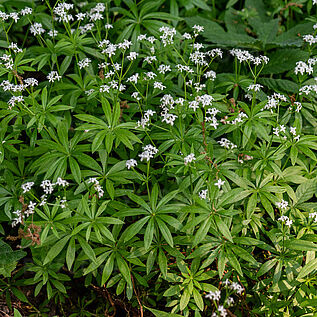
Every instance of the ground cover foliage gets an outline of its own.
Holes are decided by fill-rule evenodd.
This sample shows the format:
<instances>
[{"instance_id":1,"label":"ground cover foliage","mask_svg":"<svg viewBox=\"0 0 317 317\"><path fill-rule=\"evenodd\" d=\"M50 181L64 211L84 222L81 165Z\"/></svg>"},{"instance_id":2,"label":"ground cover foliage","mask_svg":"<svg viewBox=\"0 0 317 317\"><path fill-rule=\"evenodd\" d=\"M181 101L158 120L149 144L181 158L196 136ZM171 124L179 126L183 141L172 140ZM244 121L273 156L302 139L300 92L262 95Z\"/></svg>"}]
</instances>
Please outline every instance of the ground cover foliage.
<instances>
[{"instance_id":1,"label":"ground cover foliage","mask_svg":"<svg viewBox=\"0 0 317 317\"><path fill-rule=\"evenodd\" d=\"M316 154L317 145L315 44L317 40L316 0L248 0L212 1L196 0L142 1L122 0L94 2L2 1L0 5L0 77L0 207L0 274L1 312L6 316L251 316L316 316L317 299L316 284L317 251Z\"/></svg>"}]
</instances>

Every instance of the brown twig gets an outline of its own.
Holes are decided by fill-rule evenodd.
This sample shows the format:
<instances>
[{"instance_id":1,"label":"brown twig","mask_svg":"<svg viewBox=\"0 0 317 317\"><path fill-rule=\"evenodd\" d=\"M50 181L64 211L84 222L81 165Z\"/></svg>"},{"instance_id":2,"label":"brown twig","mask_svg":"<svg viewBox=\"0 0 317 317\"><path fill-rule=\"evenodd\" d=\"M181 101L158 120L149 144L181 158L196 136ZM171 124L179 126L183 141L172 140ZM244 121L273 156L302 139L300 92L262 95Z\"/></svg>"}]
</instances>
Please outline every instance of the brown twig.
<instances>
[{"instance_id":1,"label":"brown twig","mask_svg":"<svg viewBox=\"0 0 317 317\"><path fill-rule=\"evenodd\" d=\"M236 315L229 311L229 309L226 309L227 312L230 317L238 317Z\"/></svg>"},{"instance_id":2,"label":"brown twig","mask_svg":"<svg viewBox=\"0 0 317 317\"><path fill-rule=\"evenodd\" d=\"M141 302L137 293L137 289L136 291L134 280L132 275L131 273L131 277L133 289L137 299L140 309L140 317L143 317L143 308Z\"/></svg>"},{"instance_id":3,"label":"brown twig","mask_svg":"<svg viewBox=\"0 0 317 317\"><path fill-rule=\"evenodd\" d=\"M301 8L304 6L302 4L294 3L296 2L292 2L287 4L286 5L286 6L281 9L280 12L281 14L281 12L286 10L290 7L293 6Z\"/></svg>"},{"instance_id":4,"label":"brown twig","mask_svg":"<svg viewBox=\"0 0 317 317\"><path fill-rule=\"evenodd\" d=\"M18 80L21 85L23 85L23 78L18 74L16 70L13 70L12 72L13 74Z\"/></svg>"},{"instance_id":5,"label":"brown twig","mask_svg":"<svg viewBox=\"0 0 317 317\"><path fill-rule=\"evenodd\" d=\"M113 309L113 314L111 315L105 312L105 317L112 317L116 316L116 307L112 298L111 295L106 288L102 289L104 290L111 305Z\"/></svg>"}]
</instances>

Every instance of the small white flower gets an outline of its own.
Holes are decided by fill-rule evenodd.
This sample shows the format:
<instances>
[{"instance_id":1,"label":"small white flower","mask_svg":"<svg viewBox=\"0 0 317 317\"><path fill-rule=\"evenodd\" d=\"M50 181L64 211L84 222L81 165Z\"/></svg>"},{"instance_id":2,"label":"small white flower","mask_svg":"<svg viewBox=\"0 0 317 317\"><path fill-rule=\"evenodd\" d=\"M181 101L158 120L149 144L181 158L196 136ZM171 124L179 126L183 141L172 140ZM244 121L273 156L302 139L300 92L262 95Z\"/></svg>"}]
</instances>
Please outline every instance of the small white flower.
<instances>
[{"instance_id":1,"label":"small white flower","mask_svg":"<svg viewBox=\"0 0 317 317\"><path fill-rule=\"evenodd\" d=\"M219 178L217 182L213 184L216 185L220 190L221 186L223 186L225 183L225 181L224 181Z\"/></svg>"},{"instance_id":2,"label":"small white flower","mask_svg":"<svg viewBox=\"0 0 317 317\"><path fill-rule=\"evenodd\" d=\"M27 15L32 14L33 11L32 8L28 7L26 7L20 11L20 14L23 16Z\"/></svg>"},{"instance_id":3,"label":"small white flower","mask_svg":"<svg viewBox=\"0 0 317 317\"><path fill-rule=\"evenodd\" d=\"M53 186L54 186L53 182L52 184L50 180L45 180L43 181L42 182L40 186L42 187L45 194L51 194L53 192L54 188Z\"/></svg>"},{"instance_id":4,"label":"small white flower","mask_svg":"<svg viewBox=\"0 0 317 317\"><path fill-rule=\"evenodd\" d=\"M30 30L31 33L36 36L37 35L42 35L40 34L45 33L45 30L43 28L41 23L33 23L35 24L31 25Z\"/></svg>"},{"instance_id":5,"label":"small white flower","mask_svg":"<svg viewBox=\"0 0 317 317\"><path fill-rule=\"evenodd\" d=\"M259 84L253 84L249 85L247 89L248 89L249 92L251 90L257 92L258 90L259 92L262 87L263 89L263 86Z\"/></svg>"},{"instance_id":6,"label":"small white flower","mask_svg":"<svg viewBox=\"0 0 317 317\"><path fill-rule=\"evenodd\" d=\"M23 193L25 193L31 190L31 189L34 184L34 182L28 182L21 185L22 190L23 188Z\"/></svg>"},{"instance_id":7,"label":"small white flower","mask_svg":"<svg viewBox=\"0 0 317 317\"><path fill-rule=\"evenodd\" d=\"M296 135L296 127L290 127L290 133L294 135L295 137Z\"/></svg>"},{"instance_id":8,"label":"small white flower","mask_svg":"<svg viewBox=\"0 0 317 317\"><path fill-rule=\"evenodd\" d=\"M282 199L281 202L277 202L276 205L277 207L283 210L283 209L286 210L288 206L288 202Z\"/></svg>"},{"instance_id":9,"label":"small white flower","mask_svg":"<svg viewBox=\"0 0 317 317\"><path fill-rule=\"evenodd\" d=\"M58 177L56 183L53 185L58 185L64 187L68 186L70 184L65 180L64 180L60 177Z\"/></svg>"},{"instance_id":10,"label":"small white flower","mask_svg":"<svg viewBox=\"0 0 317 317\"><path fill-rule=\"evenodd\" d=\"M284 222L286 226L290 227L292 225L293 221L288 218L288 217L283 215L283 217L282 215L279 219L278 217L278 221L280 221Z\"/></svg>"},{"instance_id":11,"label":"small white flower","mask_svg":"<svg viewBox=\"0 0 317 317\"><path fill-rule=\"evenodd\" d=\"M199 197L202 199L207 199L208 191L208 189L204 189L206 190L201 190L199 194Z\"/></svg>"},{"instance_id":12,"label":"small white flower","mask_svg":"<svg viewBox=\"0 0 317 317\"><path fill-rule=\"evenodd\" d=\"M136 52L130 52L128 56L127 55L127 59L131 61L136 59L138 55L138 53Z\"/></svg>"},{"instance_id":13,"label":"small white flower","mask_svg":"<svg viewBox=\"0 0 317 317\"><path fill-rule=\"evenodd\" d=\"M141 159L142 162L144 160L149 161L152 157L153 159L154 155L158 153L158 149L154 146L150 144L143 147L143 151L139 156Z\"/></svg>"},{"instance_id":14,"label":"small white flower","mask_svg":"<svg viewBox=\"0 0 317 317\"><path fill-rule=\"evenodd\" d=\"M58 35L58 31L56 30L50 30L48 33L48 35L52 37L53 38L54 38Z\"/></svg>"},{"instance_id":15,"label":"small white flower","mask_svg":"<svg viewBox=\"0 0 317 317\"><path fill-rule=\"evenodd\" d=\"M87 67L88 67L91 62L92 61L88 58L85 58L85 59L78 61L78 65L80 69Z\"/></svg>"},{"instance_id":16,"label":"small white flower","mask_svg":"<svg viewBox=\"0 0 317 317\"><path fill-rule=\"evenodd\" d=\"M220 292L219 290L214 292L210 291L207 295L206 293L205 298L216 301L219 301L221 297L221 291Z\"/></svg>"},{"instance_id":17,"label":"small white flower","mask_svg":"<svg viewBox=\"0 0 317 317\"><path fill-rule=\"evenodd\" d=\"M163 90L167 87L165 86L160 82L156 82L158 81L154 82L154 88L158 89Z\"/></svg>"},{"instance_id":18,"label":"small white flower","mask_svg":"<svg viewBox=\"0 0 317 317\"><path fill-rule=\"evenodd\" d=\"M187 164L192 162L196 160L196 158L194 154L195 153L192 153L190 154L184 158L184 164L187 165Z\"/></svg>"},{"instance_id":19,"label":"small white flower","mask_svg":"<svg viewBox=\"0 0 317 317\"><path fill-rule=\"evenodd\" d=\"M133 159L130 159L126 161L126 166L129 170L132 166L133 167L137 166L137 161Z\"/></svg>"},{"instance_id":20,"label":"small white flower","mask_svg":"<svg viewBox=\"0 0 317 317\"><path fill-rule=\"evenodd\" d=\"M54 82L56 80L58 81L63 77L61 76L56 72L58 71L51 71L47 76L47 80L48 78L49 82Z\"/></svg>"}]
</instances>

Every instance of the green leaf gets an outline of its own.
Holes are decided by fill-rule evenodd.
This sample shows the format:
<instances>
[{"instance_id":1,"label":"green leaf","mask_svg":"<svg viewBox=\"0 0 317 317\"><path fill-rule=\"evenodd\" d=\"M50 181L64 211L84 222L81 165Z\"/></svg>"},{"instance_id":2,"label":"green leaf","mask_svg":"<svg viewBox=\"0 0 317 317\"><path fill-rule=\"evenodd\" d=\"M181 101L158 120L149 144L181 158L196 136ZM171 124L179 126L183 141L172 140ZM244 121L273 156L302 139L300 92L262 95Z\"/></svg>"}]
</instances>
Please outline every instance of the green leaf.
<instances>
[{"instance_id":1,"label":"green leaf","mask_svg":"<svg viewBox=\"0 0 317 317\"><path fill-rule=\"evenodd\" d=\"M80 236L77 236L77 238L84 252L88 257L91 261L96 262L96 257L94 251L91 246L87 243L87 241Z\"/></svg>"},{"instance_id":2,"label":"green leaf","mask_svg":"<svg viewBox=\"0 0 317 317\"><path fill-rule=\"evenodd\" d=\"M301 279L303 278L312 272L312 271L317 270L317 259L314 259L305 264L305 265L300 271L299 276L298 274L297 279Z\"/></svg>"},{"instance_id":3,"label":"green leaf","mask_svg":"<svg viewBox=\"0 0 317 317\"><path fill-rule=\"evenodd\" d=\"M81 173L80 168L77 162L73 157L69 157L69 162L71 171L75 181L79 184L81 181Z\"/></svg>"},{"instance_id":4,"label":"green leaf","mask_svg":"<svg viewBox=\"0 0 317 317\"><path fill-rule=\"evenodd\" d=\"M148 250L150 247L152 243L154 231L154 221L153 217L151 217L145 231L144 238L144 244L145 250Z\"/></svg>"},{"instance_id":5,"label":"green leaf","mask_svg":"<svg viewBox=\"0 0 317 317\"><path fill-rule=\"evenodd\" d=\"M317 251L317 244L316 244L311 241L295 239L293 239L285 241L285 247L293 250L306 251Z\"/></svg>"},{"instance_id":6,"label":"green leaf","mask_svg":"<svg viewBox=\"0 0 317 317\"><path fill-rule=\"evenodd\" d=\"M157 215L156 219L159 229L161 232L164 238L171 247L173 247L174 244L172 236L170 231L165 223Z\"/></svg>"},{"instance_id":7,"label":"green leaf","mask_svg":"<svg viewBox=\"0 0 317 317\"><path fill-rule=\"evenodd\" d=\"M269 260L264 263L261 267L257 273L257 277L259 277L266 273L274 267L277 262L277 259L274 258L274 259Z\"/></svg>"},{"instance_id":8,"label":"green leaf","mask_svg":"<svg viewBox=\"0 0 317 317\"><path fill-rule=\"evenodd\" d=\"M59 254L63 249L70 238L69 234L68 236L66 236L54 244L49 250L44 260L43 265L47 264L52 262L55 257L59 255Z\"/></svg>"},{"instance_id":9,"label":"green leaf","mask_svg":"<svg viewBox=\"0 0 317 317\"><path fill-rule=\"evenodd\" d=\"M76 250L75 243L75 237L72 237L68 245L66 255L66 263L69 271L70 271L73 263L75 259L75 254Z\"/></svg>"},{"instance_id":10,"label":"green leaf","mask_svg":"<svg viewBox=\"0 0 317 317\"><path fill-rule=\"evenodd\" d=\"M21 313L15 308L14 309L14 317L22 317Z\"/></svg>"},{"instance_id":11,"label":"green leaf","mask_svg":"<svg viewBox=\"0 0 317 317\"><path fill-rule=\"evenodd\" d=\"M201 295L197 290L195 287L193 290L193 294L195 302L199 309L202 311L204 310L204 303L203 299Z\"/></svg>"},{"instance_id":12,"label":"green leaf","mask_svg":"<svg viewBox=\"0 0 317 317\"><path fill-rule=\"evenodd\" d=\"M128 241L137 234L138 234L145 224L150 218L150 216L147 216L143 218L134 223L127 228L123 235L124 235L124 242L126 242Z\"/></svg>"},{"instance_id":13,"label":"green leaf","mask_svg":"<svg viewBox=\"0 0 317 317\"><path fill-rule=\"evenodd\" d=\"M158 310L144 306L146 309L153 313L155 317L181 317L183 316L178 314L167 312L169 313L162 311Z\"/></svg>"},{"instance_id":14,"label":"green leaf","mask_svg":"<svg viewBox=\"0 0 317 317\"><path fill-rule=\"evenodd\" d=\"M166 278L167 274L167 259L162 249L160 247L158 257L158 261L159 267L161 271L164 278Z\"/></svg>"},{"instance_id":15,"label":"green leaf","mask_svg":"<svg viewBox=\"0 0 317 317\"><path fill-rule=\"evenodd\" d=\"M21 250L19 250L13 251L10 246L10 245L6 243L2 240L0 240L0 265L7 265L12 264L18 261L27 255L27 253Z\"/></svg>"},{"instance_id":16,"label":"green leaf","mask_svg":"<svg viewBox=\"0 0 317 317\"><path fill-rule=\"evenodd\" d=\"M243 276L243 273L239 262L236 257L231 250L232 249L226 248L226 255L228 259L231 266L237 271L239 275Z\"/></svg>"},{"instance_id":17,"label":"green leaf","mask_svg":"<svg viewBox=\"0 0 317 317\"><path fill-rule=\"evenodd\" d=\"M226 239L233 243L233 240L229 229L225 222L218 216L215 216L215 222L220 231Z\"/></svg>"},{"instance_id":18,"label":"green leaf","mask_svg":"<svg viewBox=\"0 0 317 317\"><path fill-rule=\"evenodd\" d=\"M180 309L181 311L185 309L187 306L189 302L190 298L190 293L187 286L186 288L185 288L180 300Z\"/></svg>"},{"instance_id":19,"label":"green leaf","mask_svg":"<svg viewBox=\"0 0 317 317\"><path fill-rule=\"evenodd\" d=\"M315 193L316 193L317 189L317 182L314 180L309 180L299 185L295 193L296 195L297 200L298 198L296 205L298 205L312 198Z\"/></svg>"},{"instance_id":20,"label":"green leaf","mask_svg":"<svg viewBox=\"0 0 317 317\"><path fill-rule=\"evenodd\" d=\"M129 267L127 263L122 257L121 255L117 253L116 255L116 259L118 266L119 270L126 281L129 285L132 285L131 277L130 275L130 271Z\"/></svg>"},{"instance_id":21,"label":"green leaf","mask_svg":"<svg viewBox=\"0 0 317 317\"><path fill-rule=\"evenodd\" d=\"M112 273L114 265L115 255L115 253L111 253L111 254L106 263L103 269L101 284L102 287L107 281L110 277Z\"/></svg>"}]
</instances>

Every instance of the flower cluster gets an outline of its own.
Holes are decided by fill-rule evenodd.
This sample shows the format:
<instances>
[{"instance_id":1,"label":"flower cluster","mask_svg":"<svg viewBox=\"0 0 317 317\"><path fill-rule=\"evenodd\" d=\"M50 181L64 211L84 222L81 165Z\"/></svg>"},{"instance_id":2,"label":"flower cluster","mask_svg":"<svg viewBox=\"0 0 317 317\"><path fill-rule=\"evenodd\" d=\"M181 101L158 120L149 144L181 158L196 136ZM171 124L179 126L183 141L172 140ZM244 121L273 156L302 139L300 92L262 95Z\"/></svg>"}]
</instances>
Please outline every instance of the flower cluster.
<instances>
[{"instance_id":1,"label":"flower cluster","mask_svg":"<svg viewBox=\"0 0 317 317\"><path fill-rule=\"evenodd\" d=\"M237 58L240 63L245 62L252 63L255 65L266 64L269 62L269 58L266 56L262 56L262 55L257 57L253 56L249 51L238 49L232 49L231 51L230 49L230 54L236 58Z\"/></svg>"},{"instance_id":2,"label":"flower cluster","mask_svg":"<svg viewBox=\"0 0 317 317\"><path fill-rule=\"evenodd\" d=\"M217 142L221 145L219 146L221 146L227 149L232 149L237 148L237 145L236 145L229 140L225 138L221 138L221 140Z\"/></svg>"},{"instance_id":3,"label":"flower cluster","mask_svg":"<svg viewBox=\"0 0 317 317\"><path fill-rule=\"evenodd\" d=\"M196 158L194 154L195 153L192 153L190 154L185 157L184 158L184 164L186 165L196 160Z\"/></svg>"},{"instance_id":4,"label":"flower cluster","mask_svg":"<svg viewBox=\"0 0 317 317\"><path fill-rule=\"evenodd\" d=\"M158 153L158 149L154 146L150 144L147 145L143 147L143 151L139 156L142 162L144 160L149 161L152 157L153 159L154 155Z\"/></svg>"},{"instance_id":5,"label":"flower cluster","mask_svg":"<svg viewBox=\"0 0 317 317\"><path fill-rule=\"evenodd\" d=\"M293 221L288 218L290 217L283 215L279 218L278 217L278 221L280 221L284 223L285 223L286 226L290 227L292 225Z\"/></svg>"},{"instance_id":6,"label":"flower cluster","mask_svg":"<svg viewBox=\"0 0 317 317\"><path fill-rule=\"evenodd\" d=\"M276 205L276 206L282 210L286 210L288 207L288 202L282 199L281 202L277 202Z\"/></svg>"},{"instance_id":7,"label":"flower cluster","mask_svg":"<svg viewBox=\"0 0 317 317\"><path fill-rule=\"evenodd\" d=\"M103 197L104 193L104 191L101 186L99 182L96 178L88 178L90 179L86 182L89 184L92 183L94 187L98 194L98 197L101 198Z\"/></svg>"}]
</instances>

